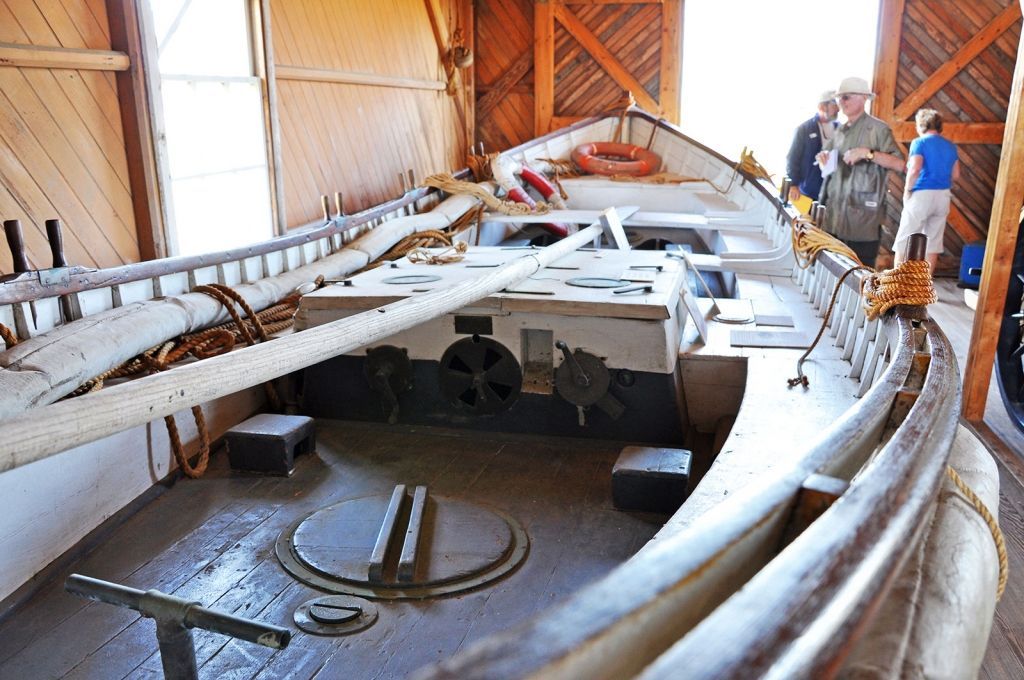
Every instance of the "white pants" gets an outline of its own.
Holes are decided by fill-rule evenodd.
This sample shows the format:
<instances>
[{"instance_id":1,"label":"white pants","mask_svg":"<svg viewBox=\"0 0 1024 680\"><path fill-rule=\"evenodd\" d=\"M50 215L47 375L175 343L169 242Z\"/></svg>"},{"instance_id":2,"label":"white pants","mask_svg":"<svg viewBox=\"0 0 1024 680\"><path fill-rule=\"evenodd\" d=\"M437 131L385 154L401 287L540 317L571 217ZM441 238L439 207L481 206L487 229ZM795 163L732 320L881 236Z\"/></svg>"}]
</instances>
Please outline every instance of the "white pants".
<instances>
[{"instance_id":1,"label":"white pants","mask_svg":"<svg viewBox=\"0 0 1024 680\"><path fill-rule=\"evenodd\" d=\"M913 192L908 200L904 203L898 231L894 243L894 251L905 254L907 249L907 241L912 234L921 233L928 237L926 254L936 254L944 252L943 235L950 206L950 189L942 190L918 190Z\"/></svg>"}]
</instances>

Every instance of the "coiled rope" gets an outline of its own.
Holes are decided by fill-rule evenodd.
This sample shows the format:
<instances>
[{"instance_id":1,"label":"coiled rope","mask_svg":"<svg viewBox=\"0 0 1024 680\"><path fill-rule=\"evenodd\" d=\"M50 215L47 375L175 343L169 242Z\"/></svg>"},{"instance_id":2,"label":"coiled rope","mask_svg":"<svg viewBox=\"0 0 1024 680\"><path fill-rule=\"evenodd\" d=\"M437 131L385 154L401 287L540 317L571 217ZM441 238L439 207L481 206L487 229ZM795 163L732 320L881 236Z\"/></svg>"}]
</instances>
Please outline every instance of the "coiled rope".
<instances>
[{"instance_id":1,"label":"coiled rope","mask_svg":"<svg viewBox=\"0 0 1024 680\"><path fill-rule=\"evenodd\" d=\"M239 294L228 286L217 284L196 286L194 291L204 293L221 303L233 319L229 322L161 344L85 383L67 397L70 398L102 389L106 380L167 370L174 363L190 355L199 360L227 353L242 339L249 345L268 340L269 335L291 327L300 296L295 294L286 297L274 305L257 314ZM173 415L164 416L173 454L183 474L191 478L197 478L203 475L208 465L210 449L210 439L201 405L195 405L191 409L196 425L200 443L196 466L190 463L185 453ZM281 400L272 383L268 382L263 385L273 410L281 410ZM235 308L236 303L248 317L243 319Z\"/></svg>"},{"instance_id":2,"label":"coiled rope","mask_svg":"<svg viewBox=\"0 0 1024 680\"><path fill-rule=\"evenodd\" d=\"M862 287L862 294L865 299L865 310L868 320L875 319L896 305L910 305L921 306L931 304L938 300L933 286L928 263L922 260L909 260L893 269L869 275L864 281Z\"/></svg>"},{"instance_id":3,"label":"coiled rope","mask_svg":"<svg viewBox=\"0 0 1024 680\"><path fill-rule=\"evenodd\" d=\"M821 251L829 251L841 254L856 262L858 266L864 266L859 258L851 248L839 239L819 228L805 218L798 218L792 223L791 236L792 247L796 264L802 269L806 269L812 265Z\"/></svg>"},{"instance_id":4,"label":"coiled rope","mask_svg":"<svg viewBox=\"0 0 1024 680\"><path fill-rule=\"evenodd\" d=\"M500 199L475 183L457 180L451 175L447 173L440 173L426 177L424 185L439 189L450 194L470 195L481 200L490 210L504 214L511 215L544 214L550 212L550 206L542 201L538 201L535 208L531 208L529 205L512 201Z\"/></svg>"}]
</instances>

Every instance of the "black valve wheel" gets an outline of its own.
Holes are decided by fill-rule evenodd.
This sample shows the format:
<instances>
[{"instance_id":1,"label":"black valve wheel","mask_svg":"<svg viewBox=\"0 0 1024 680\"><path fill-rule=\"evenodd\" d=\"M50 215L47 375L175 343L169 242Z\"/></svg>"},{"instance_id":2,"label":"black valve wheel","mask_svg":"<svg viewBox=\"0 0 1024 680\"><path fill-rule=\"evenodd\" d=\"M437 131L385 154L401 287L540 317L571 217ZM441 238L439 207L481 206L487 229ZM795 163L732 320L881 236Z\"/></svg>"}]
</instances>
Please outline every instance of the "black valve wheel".
<instances>
[{"instance_id":1,"label":"black valve wheel","mask_svg":"<svg viewBox=\"0 0 1024 680\"><path fill-rule=\"evenodd\" d=\"M445 352L440 363L440 388L444 397L459 410L480 415L496 414L510 408L520 394L522 383L522 370L516 358L506 347L490 338L474 335L453 343Z\"/></svg>"}]
</instances>

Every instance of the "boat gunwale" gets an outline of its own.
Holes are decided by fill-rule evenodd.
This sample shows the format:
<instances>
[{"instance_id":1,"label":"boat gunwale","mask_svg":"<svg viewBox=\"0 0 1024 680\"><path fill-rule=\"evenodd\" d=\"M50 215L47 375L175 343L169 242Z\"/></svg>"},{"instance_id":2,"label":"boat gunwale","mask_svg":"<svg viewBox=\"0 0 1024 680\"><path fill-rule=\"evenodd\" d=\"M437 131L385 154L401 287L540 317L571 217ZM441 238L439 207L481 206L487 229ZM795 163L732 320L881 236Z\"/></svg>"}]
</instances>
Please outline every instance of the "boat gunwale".
<instances>
[{"instance_id":1,"label":"boat gunwale","mask_svg":"<svg viewBox=\"0 0 1024 680\"><path fill-rule=\"evenodd\" d=\"M902 339L896 346L889 366L864 397L819 435L801 458L785 469L775 470L724 499L719 506L676 534L660 537L599 582L590 585L524 625L483 642L460 656L441 664L430 677L503 677L539 674L563 677L610 677L636 674L691 630L696 630L705 615L710 619L736 592L748 593L761 569L773 563L771 557L752 567L754 576L722 586L730 572L715 580L709 576L730 559L753 551L772 552L806 478L825 469L842 466L842 457L866 456L875 449L890 414L893 402L909 375L916 351L910 340L918 309L902 307L886 323L895 326ZM731 622L715 634L736 633L736 621L749 619L751 601L758 602L757 596L747 596L743 605L724 618ZM641 662L634 656L610 661L610 650L623 648L658 652ZM928 479L923 497L934 498L942 478ZM799 566L806 563L805 553L789 550L785 559ZM754 640L745 645L733 636L725 647L754 648ZM861 445L850 450L836 444L858 438ZM774 585L769 578L757 592L770 592ZM918 445L911 458L918 461L926 452ZM907 541L900 556L901 562L912 548L912 541ZM939 343L949 345L936 326L932 326ZM688 671L698 675L703 671L687 660ZM925 413L941 421L948 413ZM951 352L932 364L936 369ZM945 444L947 456L952 435ZM872 602L885 595L877 592ZM765 525L779 524L774 530Z\"/></svg>"},{"instance_id":2,"label":"boat gunwale","mask_svg":"<svg viewBox=\"0 0 1024 680\"><path fill-rule=\"evenodd\" d=\"M11 280L0 282L0 305L12 305L36 300L109 287L162 276L172 275L263 256L331 238L367 224L441 192L431 187L421 187L409 191L401 196L350 215L342 215L291 229L291 233L246 246L204 254L168 257L101 269L96 269L73 266L66 268L67 280L43 284L38 273L58 270L35 270L16 275ZM453 176L457 179L467 179L470 175L469 169L462 169Z\"/></svg>"}]
</instances>

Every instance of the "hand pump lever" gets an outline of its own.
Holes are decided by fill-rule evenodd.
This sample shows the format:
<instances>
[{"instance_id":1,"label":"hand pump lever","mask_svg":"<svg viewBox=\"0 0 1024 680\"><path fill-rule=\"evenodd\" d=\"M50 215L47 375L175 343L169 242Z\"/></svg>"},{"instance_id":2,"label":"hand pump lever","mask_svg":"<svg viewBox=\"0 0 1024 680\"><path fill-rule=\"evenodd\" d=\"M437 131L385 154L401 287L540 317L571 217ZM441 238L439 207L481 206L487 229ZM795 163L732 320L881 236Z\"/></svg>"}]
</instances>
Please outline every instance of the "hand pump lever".
<instances>
[{"instance_id":1,"label":"hand pump lever","mask_svg":"<svg viewBox=\"0 0 1024 680\"><path fill-rule=\"evenodd\" d=\"M562 351L565 362L569 365L572 377L575 384L581 387L589 387L591 380L590 376L585 372L571 352L567 344L560 340L555 343L556 348Z\"/></svg>"}]
</instances>

